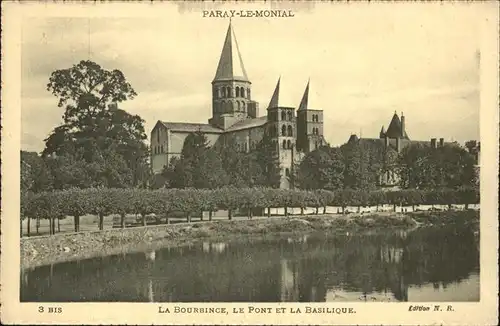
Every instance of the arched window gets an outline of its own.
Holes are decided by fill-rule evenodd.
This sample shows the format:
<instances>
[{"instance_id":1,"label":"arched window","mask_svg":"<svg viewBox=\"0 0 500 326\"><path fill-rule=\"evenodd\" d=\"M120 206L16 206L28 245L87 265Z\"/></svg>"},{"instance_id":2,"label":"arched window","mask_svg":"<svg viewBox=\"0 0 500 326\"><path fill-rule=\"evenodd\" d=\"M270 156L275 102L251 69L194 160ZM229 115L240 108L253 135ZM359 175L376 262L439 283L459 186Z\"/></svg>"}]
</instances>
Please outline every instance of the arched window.
<instances>
[{"instance_id":1,"label":"arched window","mask_svg":"<svg viewBox=\"0 0 500 326\"><path fill-rule=\"evenodd\" d=\"M239 101L237 103L237 110L240 111L241 109L241 105Z\"/></svg>"},{"instance_id":2,"label":"arched window","mask_svg":"<svg viewBox=\"0 0 500 326\"><path fill-rule=\"evenodd\" d=\"M242 111L245 112L246 112L246 105L244 101L241 102L242 106Z\"/></svg>"},{"instance_id":3,"label":"arched window","mask_svg":"<svg viewBox=\"0 0 500 326\"><path fill-rule=\"evenodd\" d=\"M232 88L228 87L226 89L226 94L228 98L231 97L232 97L231 90L231 89Z\"/></svg>"},{"instance_id":4,"label":"arched window","mask_svg":"<svg viewBox=\"0 0 500 326\"><path fill-rule=\"evenodd\" d=\"M286 168L285 170L285 174L288 178L290 176L290 172L289 168Z\"/></svg>"},{"instance_id":5,"label":"arched window","mask_svg":"<svg viewBox=\"0 0 500 326\"><path fill-rule=\"evenodd\" d=\"M293 129L291 125L288 125L287 129L287 133L289 137L292 137L293 135Z\"/></svg>"},{"instance_id":6,"label":"arched window","mask_svg":"<svg viewBox=\"0 0 500 326\"><path fill-rule=\"evenodd\" d=\"M282 136L286 136L286 127L284 124L282 127Z\"/></svg>"},{"instance_id":7,"label":"arched window","mask_svg":"<svg viewBox=\"0 0 500 326\"><path fill-rule=\"evenodd\" d=\"M247 91L247 98L250 99L251 99L250 96L250 88L248 88Z\"/></svg>"},{"instance_id":8,"label":"arched window","mask_svg":"<svg viewBox=\"0 0 500 326\"><path fill-rule=\"evenodd\" d=\"M246 153L247 149L247 143L244 143L244 150Z\"/></svg>"},{"instance_id":9,"label":"arched window","mask_svg":"<svg viewBox=\"0 0 500 326\"><path fill-rule=\"evenodd\" d=\"M281 113L281 119L282 121L286 120L286 113L287 112L283 111Z\"/></svg>"},{"instance_id":10,"label":"arched window","mask_svg":"<svg viewBox=\"0 0 500 326\"><path fill-rule=\"evenodd\" d=\"M290 140L287 140L287 148L290 149L292 148L292 145Z\"/></svg>"},{"instance_id":11,"label":"arched window","mask_svg":"<svg viewBox=\"0 0 500 326\"><path fill-rule=\"evenodd\" d=\"M223 86L221 89L221 97L226 97L226 90Z\"/></svg>"},{"instance_id":12,"label":"arched window","mask_svg":"<svg viewBox=\"0 0 500 326\"><path fill-rule=\"evenodd\" d=\"M294 120L293 119L292 111L288 111L288 120L290 121Z\"/></svg>"},{"instance_id":13,"label":"arched window","mask_svg":"<svg viewBox=\"0 0 500 326\"><path fill-rule=\"evenodd\" d=\"M242 86L240 89L240 96L244 98L245 98L245 90Z\"/></svg>"},{"instance_id":14,"label":"arched window","mask_svg":"<svg viewBox=\"0 0 500 326\"><path fill-rule=\"evenodd\" d=\"M238 87L236 87L236 97L239 97L240 95L240 88Z\"/></svg>"},{"instance_id":15,"label":"arched window","mask_svg":"<svg viewBox=\"0 0 500 326\"><path fill-rule=\"evenodd\" d=\"M283 145L283 149L287 149L287 144L286 140L283 140L282 147Z\"/></svg>"},{"instance_id":16,"label":"arched window","mask_svg":"<svg viewBox=\"0 0 500 326\"><path fill-rule=\"evenodd\" d=\"M229 109L230 111L228 112L234 112L234 103L233 102L229 102L229 106L230 104Z\"/></svg>"}]
</instances>

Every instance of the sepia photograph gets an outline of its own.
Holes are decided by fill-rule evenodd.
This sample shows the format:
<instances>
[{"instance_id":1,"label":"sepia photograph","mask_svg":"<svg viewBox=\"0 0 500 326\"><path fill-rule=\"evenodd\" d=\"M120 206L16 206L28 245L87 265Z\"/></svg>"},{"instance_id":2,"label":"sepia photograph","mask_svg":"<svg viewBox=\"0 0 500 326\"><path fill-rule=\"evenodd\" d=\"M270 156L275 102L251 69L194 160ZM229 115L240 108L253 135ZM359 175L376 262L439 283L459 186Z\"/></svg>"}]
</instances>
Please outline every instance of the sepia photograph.
<instances>
[{"instance_id":1,"label":"sepia photograph","mask_svg":"<svg viewBox=\"0 0 500 326\"><path fill-rule=\"evenodd\" d=\"M485 12L493 7L458 5L427 6L381 5L339 5L305 2L293 6L287 2L227 4L203 2L150 5L147 13L117 14L23 15L19 21L20 124L18 229L8 228L10 233L19 233L19 303L34 303L38 313L64 314L64 303L154 303L155 315L192 314L248 315L280 312L272 306L253 306L248 303L300 303L295 313L335 318L339 315L359 315L363 305L408 303L401 312L456 311L455 303L484 303L482 230L496 215L481 219L484 188L482 145L482 69L485 57L482 33ZM222 303L247 303L239 311Z\"/></svg>"}]
</instances>

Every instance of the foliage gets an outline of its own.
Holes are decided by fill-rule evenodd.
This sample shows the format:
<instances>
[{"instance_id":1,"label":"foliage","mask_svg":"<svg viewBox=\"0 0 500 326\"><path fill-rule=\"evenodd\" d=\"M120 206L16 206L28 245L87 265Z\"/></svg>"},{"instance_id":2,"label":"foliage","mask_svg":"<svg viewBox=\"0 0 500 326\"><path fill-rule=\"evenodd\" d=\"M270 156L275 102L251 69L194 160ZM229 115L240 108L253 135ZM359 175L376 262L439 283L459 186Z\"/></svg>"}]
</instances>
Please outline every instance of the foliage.
<instances>
[{"instance_id":1,"label":"foliage","mask_svg":"<svg viewBox=\"0 0 500 326\"><path fill-rule=\"evenodd\" d=\"M132 115L117 107L117 103L133 98L137 95L120 70L107 71L93 61L82 61L71 68L53 71L46 89L59 98L58 107L65 107L62 124L54 129L45 141L45 148L42 154L46 158L53 156L52 169L53 175L58 175L58 180L55 180L55 189L62 189L73 186L82 188L99 186L112 187L144 186L149 177L148 149L145 143L146 137L143 120L138 115Z\"/></svg>"},{"instance_id":2,"label":"foliage","mask_svg":"<svg viewBox=\"0 0 500 326\"><path fill-rule=\"evenodd\" d=\"M406 188L426 189L449 188L457 189L464 186L471 187L476 184L476 175L474 166L475 162L475 158L463 148L453 145L446 145L436 148L417 144L413 144L404 148L399 158L399 173L401 177L401 187Z\"/></svg>"}]
</instances>

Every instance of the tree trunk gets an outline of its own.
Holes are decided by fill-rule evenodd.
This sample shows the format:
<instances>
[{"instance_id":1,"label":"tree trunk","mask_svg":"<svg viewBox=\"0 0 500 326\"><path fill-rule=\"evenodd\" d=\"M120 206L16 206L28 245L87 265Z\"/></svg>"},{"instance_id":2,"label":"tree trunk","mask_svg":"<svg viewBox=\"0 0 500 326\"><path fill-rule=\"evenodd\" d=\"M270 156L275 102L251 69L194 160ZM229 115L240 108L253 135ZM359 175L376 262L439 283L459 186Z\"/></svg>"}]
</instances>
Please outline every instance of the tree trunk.
<instances>
[{"instance_id":1,"label":"tree trunk","mask_svg":"<svg viewBox=\"0 0 500 326\"><path fill-rule=\"evenodd\" d=\"M300 209L300 215L304 215L304 209L302 206Z\"/></svg>"},{"instance_id":2,"label":"tree trunk","mask_svg":"<svg viewBox=\"0 0 500 326\"><path fill-rule=\"evenodd\" d=\"M253 211L251 207L249 210L249 218L250 220L253 219Z\"/></svg>"},{"instance_id":3,"label":"tree trunk","mask_svg":"<svg viewBox=\"0 0 500 326\"><path fill-rule=\"evenodd\" d=\"M201 214L200 220L203 221L204 219L203 215L204 211L202 209Z\"/></svg>"},{"instance_id":4,"label":"tree trunk","mask_svg":"<svg viewBox=\"0 0 500 326\"><path fill-rule=\"evenodd\" d=\"M212 217L213 213L210 209L209 214L209 221L212 221Z\"/></svg>"},{"instance_id":5,"label":"tree trunk","mask_svg":"<svg viewBox=\"0 0 500 326\"><path fill-rule=\"evenodd\" d=\"M58 218L57 221L58 232L60 233L60 218Z\"/></svg>"},{"instance_id":6,"label":"tree trunk","mask_svg":"<svg viewBox=\"0 0 500 326\"><path fill-rule=\"evenodd\" d=\"M287 218L288 216L288 208L286 205L284 208L284 213Z\"/></svg>"},{"instance_id":7,"label":"tree trunk","mask_svg":"<svg viewBox=\"0 0 500 326\"><path fill-rule=\"evenodd\" d=\"M465 210L468 210L469 206L470 205L466 203L464 207ZM28 230L28 237L29 235L29 228Z\"/></svg>"},{"instance_id":8,"label":"tree trunk","mask_svg":"<svg viewBox=\"0 0 500 326\"><path fill-rule=\"evenodd\" d=\"M358 206L357 209L357 213L360 213L361 211L361 206Z\"/></svg>"},{"instance_id":9,"label":"tree trunk","mask_svg":"<svg viewBox=\"0 0 500 326\"><path fill-rule=\"evenodd\" d=\"M448 204L448 210L451 210L452 208L452 204Z\"/></svg>"},{"instance_id":10,"label":"tree trunk","mask_svg":"<svg viewBox=\"0 0 500 326\"><path fill-rule=\"evenodd\" d=\"M104 220L103 222L104 217L102 213L99 213L99 230L103 230L103 224Z\"/></svg>"},{"instance_id":11,"label":"tree trunk","mask_svg":"<svg viewBox=\"0 0 500 326\"><path fill-rule=\"evenodd\" d=\"M326 214L326 206L324 206L323 209L323 214Z\"/></svg>"},{"instance_id":12,"label":"tree trunk","mask_svg":"<svg viewBox=\"0 0 500 326\"><path fill-rule=\"evenodd\" d=\"M315 214L318 215L319 213L319 209L318 205L315 209Z\"/></svg>"},{"instance_id":13,"label":"tree trunk","mask_svg":"<svg viewBox=\"0 0 500 326\"><path fill-rule=\"evenodd\" d=\"M342 206L342 214L345 214L345 208L346 207Z\"/></svg>"},{"instance_id":14,"label":"tree trunk","mask_svg":"<svg viewBox=\"0 0 500 326\"><path fill-rule=\"evenodd\" d=\"M187 223L190 223L191 222L191 218L190 213L187 213Z\"/></svg>"},{"instance_id":15,"label":"tree trunk","mask_svg":"<svg viewBox=\"0 0 500 326\"><path fill-rule=\"evenodd\" d=\"M36 232L38 236L39 234L40 220L37 216L36 223Z\"/></svg>"},{"instance_id":16,"label":"tree trunk","mask_svg":"<svg viewBox=\"0 0 500 326\"><path fill-rule=\"evenodd\" d=\"M412 205L412 210L414 213L415 209L415 205Z\"/></svg>"},{"instance_id":17,"label":"tree trunk","mask_svg":"<svg viewBox=\"0 0 500 326\"><path fill-rule=\"evenodd\" d=\"M75 215L74 218L75 232L79 232L80 230L80 224L79 226L80 222L79 224L80 217L77 215Z\"/></svg>"},{"instance_id":18,"label":"tree trunk","mask_svg":"<svg viewBox=\"0 0 500 326\"><path fill-rule=\"evenodd\" d=\"M232 220L232 210L230 209L228 209L228 220Z\"/></svg>"},{"instance_id":19,"label":"tree trunk","mask_svg":"<svg viewBox=\"0 0 500 326\"><path fill-rule=\"evenodd\" d=\"M396 212L396 204L393 204L393 211Z\"/></svg>"},{"instance_id":20,"label":"tree trunk","mask_svg":"<svg viewBox=\"0 0 500 326\"><path fill-rule=\"evenodd\" d=\"M379 210L379 206L377 203L376 208L376 212L380 211Z\"/></svg>"},{"instance_id":21,"label":"tree trunk","mask_svg":"<svg viewBox=\"0 0 500 326\"><path fill-rule=\"evenodd\" d=\"M120 216L120 225L123 230L125 227L125 213L121 213Z\"/></svg>"},{"instance_id":22,"label":"tree trunk","mask_svg":"<svg viewBox=\"0 0 500 326\"><path fill-rule=\"evenodd\" d=\"M52 234L55 235L55 223L56 221L54 217L51 218L52 222L51 225L52 223Z\"/></svg>"},{"instance_id":23,"label":"tree trunk","mask_svg":"<svg viewBox=\"0 0 500 326\"><path fill-rule=\"evenodd\" d=\"M267 217L270 218L271 214L271 209L269 206L267 209Z\"/></svg>"},{"instance_id":24,"label":"tree trunk","mask_svg":"<svg viewBox=\"0 0 500 326\"><path fill-rule=\"evenodd\" d=\"M30 237L30 222L31 218L29 217L28 216L27 223L27 236ZM22 223L21 225L21 232L22 230Z\"/></svg>"}]
</instances>

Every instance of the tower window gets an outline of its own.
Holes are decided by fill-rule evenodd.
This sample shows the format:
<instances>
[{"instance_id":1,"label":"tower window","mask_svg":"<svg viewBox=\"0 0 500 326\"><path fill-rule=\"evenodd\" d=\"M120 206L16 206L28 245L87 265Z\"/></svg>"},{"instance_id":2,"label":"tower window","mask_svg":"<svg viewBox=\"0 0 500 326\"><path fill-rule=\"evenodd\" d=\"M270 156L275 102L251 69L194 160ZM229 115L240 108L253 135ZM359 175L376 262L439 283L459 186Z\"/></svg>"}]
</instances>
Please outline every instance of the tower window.
<instances>
[{"instance_id":1,"label":"tower window","mask_svg":"<svg viewBox=\"0 0 500 326\"><path fill-rule=\"evenodd\" d=\"M247 91L247 98L250 99L250 88L248 88Z\"/></svg>"},{"instance_id":2,"label":"tower window","mask_svg":"<svg viewBox=\"0 0 500 326\"><path fill-rule=\"evenodd\" d=\"M236 97L239 97L240 95L240 88L238 87L236 87Z\"/></svg>"},{"instance_id":3,"label":"tower window","mask_svg":"<svg viewBox=\"0 0 500 326\"><path fill-rule=\"evenodd\" d=\"M222 97L226 97L226 90L223 86L223 88L221 88L222 94L221 93Z\"/></svg>"},{"instance_id":4,"label":"tower window","mask_svg":"<svg viewBox=\"0 0 500 326\"><path fill-rule=\"evenodd\" d=\"M282 147L283 145L283 149L287 149L287 144L286 140L283 140Z\"/></svg>"},{"instance_id":5,"label":"tower window","mask_svg":"<svg viewBox=\"0 0 500 326\"><path fill-rule=\"evenodd\" d=\"M290 172L289 168L286 168L285 170L285 174L288 178L290 176Z\"/></svg>"},{"instance_id":6,"label":"tower window","mask_svg":"<svg viewBox=\"0 0 500 326\"><path fill-rule=\"evenodd\" d=\"M244 101L241 102L242 106L242 111L245 112L246 112L246 105Z\"/></svg>"},{"instance_id":7,"label":"tower window","mask_svg":"<svg viewBox=\"0 0 500 326\"><path fill-rule=\"evenodd\" d=\"M231 90L230 86L229 88L228 86L226 89L226 94L228 98L232 97Z\"/></svg>"},{"instance_id":8,"label":"tower window","mask_svg":"<svg viewBox=\"0 0 500 326\"><path fill-rule=\"evenodd\" d=\"M293 129L291 125L288 125L287 132L289 137L292 137L293 135Z\"/></svg>"},{"instance_id":9,"label":"tower window","mask_svg":"<svg viewBox=\"0 0 500 326\"><path fill-rule=\"evenodd\" d=\"M284 124L282 127L282 133L281 131L282 135L282 136L286 136L286 127Z\"/></svg>"},{"instance_id":10,"label":"tower window","mask_svg":"<svg viewBox=\"0 0 500 326\"><path fill-rule=\"evenodd\" d=\"M237 104L237 108L239 112L241 109L241 104L238 100ZM238 88L237 91L238 93Z\"/></svg>"},{"instance_id":11,"label":"tower window","mask_svg":"<svg viewBox=\"0 0 500 326\"><path fill-rule=\"evenodd\" d=\"M286 113L287 112L283 111L281 113L281 119L282 121L286 120Z\"/></svg>"},{"instance_id":12,"label":"tower window","mask_svg":"<svg viewBox=\"0 0 500 326\"><path fill-rule=\"evenodd\" d=\"M288 120L291 121L292 121L293 117L292 115L292 111L288 111Z\"/></svg>"},{"instance_id":13,"label":"tower window","mask_svg":"<svg viewBox=\"0 0 500 326\"><path fill-rule=\"evenodd\" d=\"M290 149L292 148L292 145L290 140L287 140L287 148Z\"/></svg>"},{"instance_id":14,"label":"tower window","mask_svg":"<svg viewBox=\"0 0 500 326\"><path fill-rule=\"evenodd\" d=\"M245 90L242 86L240 89L240 93L241 97L245 98Z\"/></svg>"},{"instance_id":15,"label":"tower window","mask_svg":"<svg viewBox=\"0 0 500 326\"><path fill-rule=\"evenodd\" d=\"M230 111L228 112L234 112L234 103L233 102L229 102L230 108L229 106Z\"/></svg>"}]
</instances>

